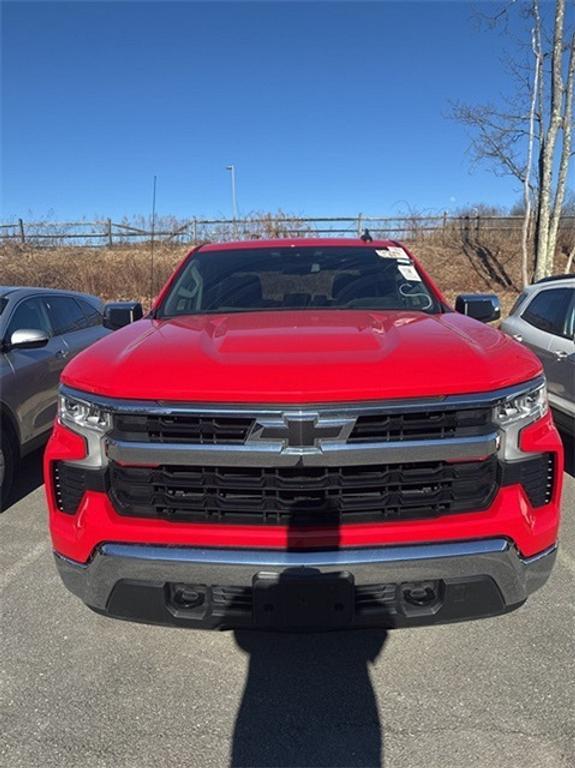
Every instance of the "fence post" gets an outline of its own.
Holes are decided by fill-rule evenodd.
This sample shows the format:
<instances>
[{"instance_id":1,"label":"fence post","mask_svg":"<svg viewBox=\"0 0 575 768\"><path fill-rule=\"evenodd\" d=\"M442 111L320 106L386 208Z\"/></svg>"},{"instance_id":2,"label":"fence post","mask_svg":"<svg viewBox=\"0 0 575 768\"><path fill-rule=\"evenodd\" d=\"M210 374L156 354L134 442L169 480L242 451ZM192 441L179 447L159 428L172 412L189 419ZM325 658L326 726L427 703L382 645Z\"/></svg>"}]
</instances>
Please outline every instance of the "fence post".
<instances>
[{"instance_id":1,"label":"fence post","mask_svg":"<svg viewBox=\"0 0 575 768\"><path fill-rule=\"evenodd\" d=\"M108 218L107 221L107 225L108 247L112 247L113 243L112 222L110 218Z\"/></svg>"},{"instance_id":2,"label":"fence post","mask_svg":"<svg viewBox=\"0 0 575 768\"><path fill-rule=\"evenodd\" d=\"M24 223L21 217L18 220L20 235L20 239L22 244L25 244L25 234Z\"/></svg>"},{"instance_id":3,"label":"fence post","mask_svg":"<svg viewBox=\"0 0 575 768\"><path fill-rule=\"evenodd\" d=\"M195 216L193 218L193 226L192 230L193 244L196 245L197 243L197 220Z\"/></svg>"},{"instance_id":4,"label":"fence post","mask_svg":"<svg viewBox=\"0 0 575 768\"><path fill-rule=\"evenodd\" d=\"M357 219L357 232L358 238L361 237L362 233L362 215L363 214L359 213Z\"/></svg>"},{"instance_id":5,"label":"fence post","mask_svg":"<svg viewBox=\"0 0 575 768\"><path fill-rule=\"evenodd\" d=\"M448 213L448 212L444 210L443 214L442 223L442 242L444 246L446 242L447 221Z\"/></svg>"}]
</instances>

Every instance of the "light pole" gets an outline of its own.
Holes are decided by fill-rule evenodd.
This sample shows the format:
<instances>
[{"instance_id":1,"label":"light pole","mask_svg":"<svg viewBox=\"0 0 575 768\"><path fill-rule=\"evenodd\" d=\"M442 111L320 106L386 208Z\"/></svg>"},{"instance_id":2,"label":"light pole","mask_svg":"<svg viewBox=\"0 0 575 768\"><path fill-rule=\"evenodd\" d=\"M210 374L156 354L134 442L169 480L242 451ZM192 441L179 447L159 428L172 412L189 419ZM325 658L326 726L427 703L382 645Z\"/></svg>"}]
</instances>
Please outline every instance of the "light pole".
<instances>
[{"instance_id":1,"label":"light pole","mask_svg":"<svg viewBox=\"0 0 575 768\"><path fill-rule=\"evenodd\" d=\"M231 172L232 199L233 216L234 222L238 219L237 202L236 177L234 164L227 165L225 169Z\"/></svg>"}]
</instances>

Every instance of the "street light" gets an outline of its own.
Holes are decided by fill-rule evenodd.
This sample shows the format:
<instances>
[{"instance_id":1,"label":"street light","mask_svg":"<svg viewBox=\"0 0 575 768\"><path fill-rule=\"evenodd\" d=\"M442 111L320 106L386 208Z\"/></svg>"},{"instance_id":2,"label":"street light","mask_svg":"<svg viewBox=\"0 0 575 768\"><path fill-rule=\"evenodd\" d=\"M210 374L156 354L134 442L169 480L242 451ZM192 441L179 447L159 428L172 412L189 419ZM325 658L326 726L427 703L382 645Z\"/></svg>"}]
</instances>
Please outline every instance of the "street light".
<instances>
[{"instance_id":1,"label":"street light","mask_svg":"<svg viewBox=\"0 0 575 768\"><path fill-rule=\"evenodd\" d=\"M231 171L232 200L233 215L234 221L238 219L237 202L236 180L235 169L235 165L231 164L226 166L226 170Z\"/></svg>"}]
</instances>

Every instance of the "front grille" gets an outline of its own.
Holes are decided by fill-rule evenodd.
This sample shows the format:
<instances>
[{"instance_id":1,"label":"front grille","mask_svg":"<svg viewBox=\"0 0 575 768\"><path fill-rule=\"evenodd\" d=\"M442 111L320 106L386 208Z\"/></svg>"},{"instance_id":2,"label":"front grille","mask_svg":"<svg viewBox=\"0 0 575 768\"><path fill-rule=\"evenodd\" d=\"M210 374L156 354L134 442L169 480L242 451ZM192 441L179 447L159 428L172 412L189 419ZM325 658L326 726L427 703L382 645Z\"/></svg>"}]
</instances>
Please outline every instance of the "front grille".
<instances>
[{"instance_id":1,"label":"front grille","mask_svg":"<svg viewBox=\"0 0 575 768\"><path fill-rule=\"evenodd\" d=\"M434 411L419 411L411 413L391 414L359 415L348 442L381 442L427 439L442 439L486 433L491 427L492 411L488 407L479 409Z\"/></svg>"},{"instance_id":2,"label":"front grille","mask_svg":"<svg viewBox=\"0 0 575 768\"><path fill-rule=\"evenodd\" d=\"M114 418L114 430L111 436L124 440L157 443L220 444L243 444L254 423L254 419L250 417L220 416L210 416L187 414L144 415L116 414Z\"/></svg>"},{"instance_id":3,"label":"front grille","mask_svg":"<svg viewBox=\"0 0 575 768\"><path fill-rule=\"evenodd\" d=\"M181 413L144 414L118 413L114 415L114 425L111 437L119 440L155 443L179 443L215 445L241 445L246 443L257 421L257 413L248 411L245 415L208 414L188 412ZM394 414L379 413L358 415L347 443L380 442L451 438L485 434L492 430L492 408L462 408L436 411L424 410Z\"/></svg>"},{"instance_id":4,"label":"front grille","mask_svg":"<svg viewBox=\"0 0 575 768\"><path fill-rule=\"evenodd\" d=\"M292 525L337 525L341 523L377 522L429 518L452 513L483 509L489 506L498 489L498 462L494 456L483 461L414 463L341 467L254 468L204 467L126 467L111 463L109 471L110 495L117 511L121 515L158 518L173 521Z\"/></svg>"}]
</instances>

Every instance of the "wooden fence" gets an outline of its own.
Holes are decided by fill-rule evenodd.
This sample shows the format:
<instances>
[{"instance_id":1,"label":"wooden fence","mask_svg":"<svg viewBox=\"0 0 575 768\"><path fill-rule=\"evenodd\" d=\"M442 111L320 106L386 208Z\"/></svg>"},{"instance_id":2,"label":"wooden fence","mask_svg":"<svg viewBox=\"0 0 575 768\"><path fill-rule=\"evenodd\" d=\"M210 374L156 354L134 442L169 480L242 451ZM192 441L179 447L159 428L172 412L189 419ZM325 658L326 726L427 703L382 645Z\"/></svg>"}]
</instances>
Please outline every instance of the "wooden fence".
<instances>
[{"instance_id":1,"label":"wooden fence","mask_svg":"<svg viewBox=\"0 0 575 768\"><path fill-rule=\"evenodd\" d=\"M74 244L87 245L113 246L154 239L158 241L191 244L213 240L225 240L270 237L358 237L366 227L375 238L418 240L432 233L446 233L453 231L473 236L486 232L520 233L523 221L523 216L453 216L446 213L438 216L383 217L358 215L347 217L293 217L273 216L236 219L217 219L193 218L180 221L159 219L153 232L150 224L138 227L127 223L118 223L110 219L94 221L59 222L27 222L20 218L16 222L0 224L0 243L11 242L49 247ZM575 216L564 216L561 221L561 229L575 232Z\"/></svg>"}]
</instances>

